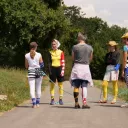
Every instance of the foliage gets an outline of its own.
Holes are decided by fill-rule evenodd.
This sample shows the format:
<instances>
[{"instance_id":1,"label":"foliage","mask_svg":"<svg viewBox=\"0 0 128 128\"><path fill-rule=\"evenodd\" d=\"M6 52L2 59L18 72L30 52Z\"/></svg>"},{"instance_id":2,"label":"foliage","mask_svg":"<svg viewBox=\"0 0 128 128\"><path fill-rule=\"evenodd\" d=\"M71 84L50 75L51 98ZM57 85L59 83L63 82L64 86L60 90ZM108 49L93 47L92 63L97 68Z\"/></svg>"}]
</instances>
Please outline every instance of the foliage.
<instances>
[{"instance_id":1,"label":"foliage","mask_svg":"<svg viewBox=\"0 0 128 128\"><path fill-rule=\"evenodd\" d=\"M39 44L38 51L42 53L44 60L47 65L47 52L51 45L52 39L57 38L61 43L61 49L65 51L66 56L71 55L72 46L77 43L77 36L78 32L82 32L84 34L88 37L87 43L93 47L94 51L94 58L91 65L92 74L94 78L102 79L104 72L102 69L104 69L104 57L107 51L106 43L111 40L115 40L119 44L119 48L122 48L121 39L120 37L126 32L126 28L122 28L116 25L110 26L104 21L100 18L96 17L86 18L86 14L82 13L80 7L73 6L67 7L65 6L61 7L61 0L14 0L16 1L8 0L0 0L0 24L2 24L0 27L0 65L4 65L20 67L24 67L24 57L25 53L29 51L29 44L31 41L35 41Z\"/></svg>"}]
</instances>

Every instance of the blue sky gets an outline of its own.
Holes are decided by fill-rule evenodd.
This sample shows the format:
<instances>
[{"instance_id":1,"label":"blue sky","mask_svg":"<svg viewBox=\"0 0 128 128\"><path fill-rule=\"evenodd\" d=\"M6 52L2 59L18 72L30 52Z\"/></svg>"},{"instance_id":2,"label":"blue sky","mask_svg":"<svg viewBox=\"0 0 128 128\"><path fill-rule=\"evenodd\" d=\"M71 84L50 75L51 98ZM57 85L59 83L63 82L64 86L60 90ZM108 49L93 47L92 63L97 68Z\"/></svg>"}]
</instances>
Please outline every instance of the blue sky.
<instances>
[{"instance_id":1,"label":"blue sky","mask_svg":"<svg viewBox=\"0 0 128 128\"><path fill-rule=\"evenodd\" d=\"M97 16L101 18L105 21L107 21L109 25L117 24L118 25L122 27L128 27L128 15L127 11L128 5L128 0L64 0L65 5L70 6L74 5L77 6L81 7L83 12L87 13L86 14L86 17L93 17Z\"/></svg>"}]
</instances>

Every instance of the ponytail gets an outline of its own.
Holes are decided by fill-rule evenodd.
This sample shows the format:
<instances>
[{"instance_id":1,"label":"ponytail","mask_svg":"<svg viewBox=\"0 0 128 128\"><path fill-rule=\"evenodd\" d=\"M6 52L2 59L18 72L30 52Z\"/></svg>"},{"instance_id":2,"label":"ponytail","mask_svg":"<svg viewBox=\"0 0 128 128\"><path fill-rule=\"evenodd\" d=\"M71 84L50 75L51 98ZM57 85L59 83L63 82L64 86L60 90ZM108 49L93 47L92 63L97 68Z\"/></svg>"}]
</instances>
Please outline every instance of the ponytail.
<instances>
[{"instance_id":1,"label":"ponytail","mask_svg":"<svg viewBox=\"0 0 128 128\"><path fill-rule=\"evenodd\" d=\"M35 50L31 49L30 52L30 56L33 60L35 55Z\"/></svg>"}]
</instances>

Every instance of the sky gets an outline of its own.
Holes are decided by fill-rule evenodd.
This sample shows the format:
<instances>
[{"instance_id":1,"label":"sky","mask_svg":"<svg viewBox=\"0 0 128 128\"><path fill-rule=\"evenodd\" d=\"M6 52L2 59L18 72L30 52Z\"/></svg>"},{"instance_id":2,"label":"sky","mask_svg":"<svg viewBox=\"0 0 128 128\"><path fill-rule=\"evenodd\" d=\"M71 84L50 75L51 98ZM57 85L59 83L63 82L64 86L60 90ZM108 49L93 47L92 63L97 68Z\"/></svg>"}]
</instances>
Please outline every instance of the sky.
<instances>
[{"instance_id":1,"label":"sky","mask_svg":"<svg viewBox=\"0 0 128 128\"><path fill-rule=\"evenodd\" d=\"M73 6L73 5L81 7L83 12L86 13L86 17L93 17L97 16L101 18L109 24L107 25L111 25L110 26L115 24L120 26L123 27L127 27L128 29L128 15L127 11L128 5L128 0L64 0L64 4L68 6Z\"/></svg>"}]
</instances>

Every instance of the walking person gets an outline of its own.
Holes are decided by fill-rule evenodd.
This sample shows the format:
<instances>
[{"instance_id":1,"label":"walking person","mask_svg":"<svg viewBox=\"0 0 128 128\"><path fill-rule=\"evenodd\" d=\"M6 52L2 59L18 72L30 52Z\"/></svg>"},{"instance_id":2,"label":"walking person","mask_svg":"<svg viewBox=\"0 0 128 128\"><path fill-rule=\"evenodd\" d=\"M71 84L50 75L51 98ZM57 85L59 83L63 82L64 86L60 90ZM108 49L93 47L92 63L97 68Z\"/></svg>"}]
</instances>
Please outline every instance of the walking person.
<instances>
[{"instance_id":1,"label":"walking person","mask_svg":"<svg viewBox=\"0 0 128 128\"><path fill-rule=\"evenodd\" d=\"M118 50L117 51L117 46L118 44L114 41L109 41L108 45L108 49L109 51L106 55L105 57L106 71L104 76L102 85L103 95L103 100L98 101L101 103L107 103L107 92L108 82L111 81L113 85L113 94L114 96L112 102L111 100L111 104L115 104L116 102L117 97L118 93L118 81L119 69L120 65L119 62L120 58L120 54Z\"/></svg>"},{"instance_id":2,"label":"walking person","mask_svg":"<svg viewBox=\"0 0 128 128\"><path fill-rule=\"evenodd\" d=\"M126 33L121 37L124 44L123 49L123 55L122 68L122 77L126 78L125 79L125 82L128 89L128 33ZM128 103L121 105L121 107L128 107Z\"/></svg>"},{"instance_id":3,"label":"walking person","mask_svg":"<svg viewBox=\"0 0 128 128\"><path fill-rule=\"evenodd\" d=\"M42 76L40 76L37 72L36 74L36 69L43 68L44 66L43 60L41 54L37 52L36 53L37 47L38 46L36 42L31 42L30 45L30 52L25 55L25 66L27 70L28 68L28 81L30 88L30 93L32 101L32 105L33 103L32 107L34 108L39 107L41 94L41 90L42 78L43 80ZM36 90L36 94L35 92Z\"/></svg>"},{"instance_id":4,"label":"walking person","mask_svg":"<svg viewBox=\"0 0 128 128\"><path fill-rule=\"evenodd\" d=\"M50 105L54 105L55 103L54 92L55 94L55 85L56 81L58 82L59 92L59 104L62 105L64 104L62 98L63 100L63 84L64 78L65 62L64 53L63 51L59 49L60 43L58 40L54 39L51 44L52 48L53 49L49 51L49 75L51 80L50 83L51 81L50 86L50 90L51 100Z\"/></svg>"},{"instance_id":5,"label":"walking person","mask_svg":"<svg viewBox=\"0 0 128 128\"><path fill-rule=\"evenodd\" d=\"M86 37L85 37L80 33L78 33L78 37L77 38L78 44L74 45L72 51L72 57L74 65L73 66L70 78L71 84L74 88L74 92L73 92L75 104L75 108L77 109L80 108L79 101L78 102L79 90L80 86L82 89L82 104L83 102L82 108L84 109L88 108L89 110L90 106L88 105L87 104L87 89L88 85L94 86L93 85L93 83L91 75L89 66L90 62L92 59L93 53L93 49L90 45L86 44L87 40L86 41Z\"/></svg>"}]
</instances>

